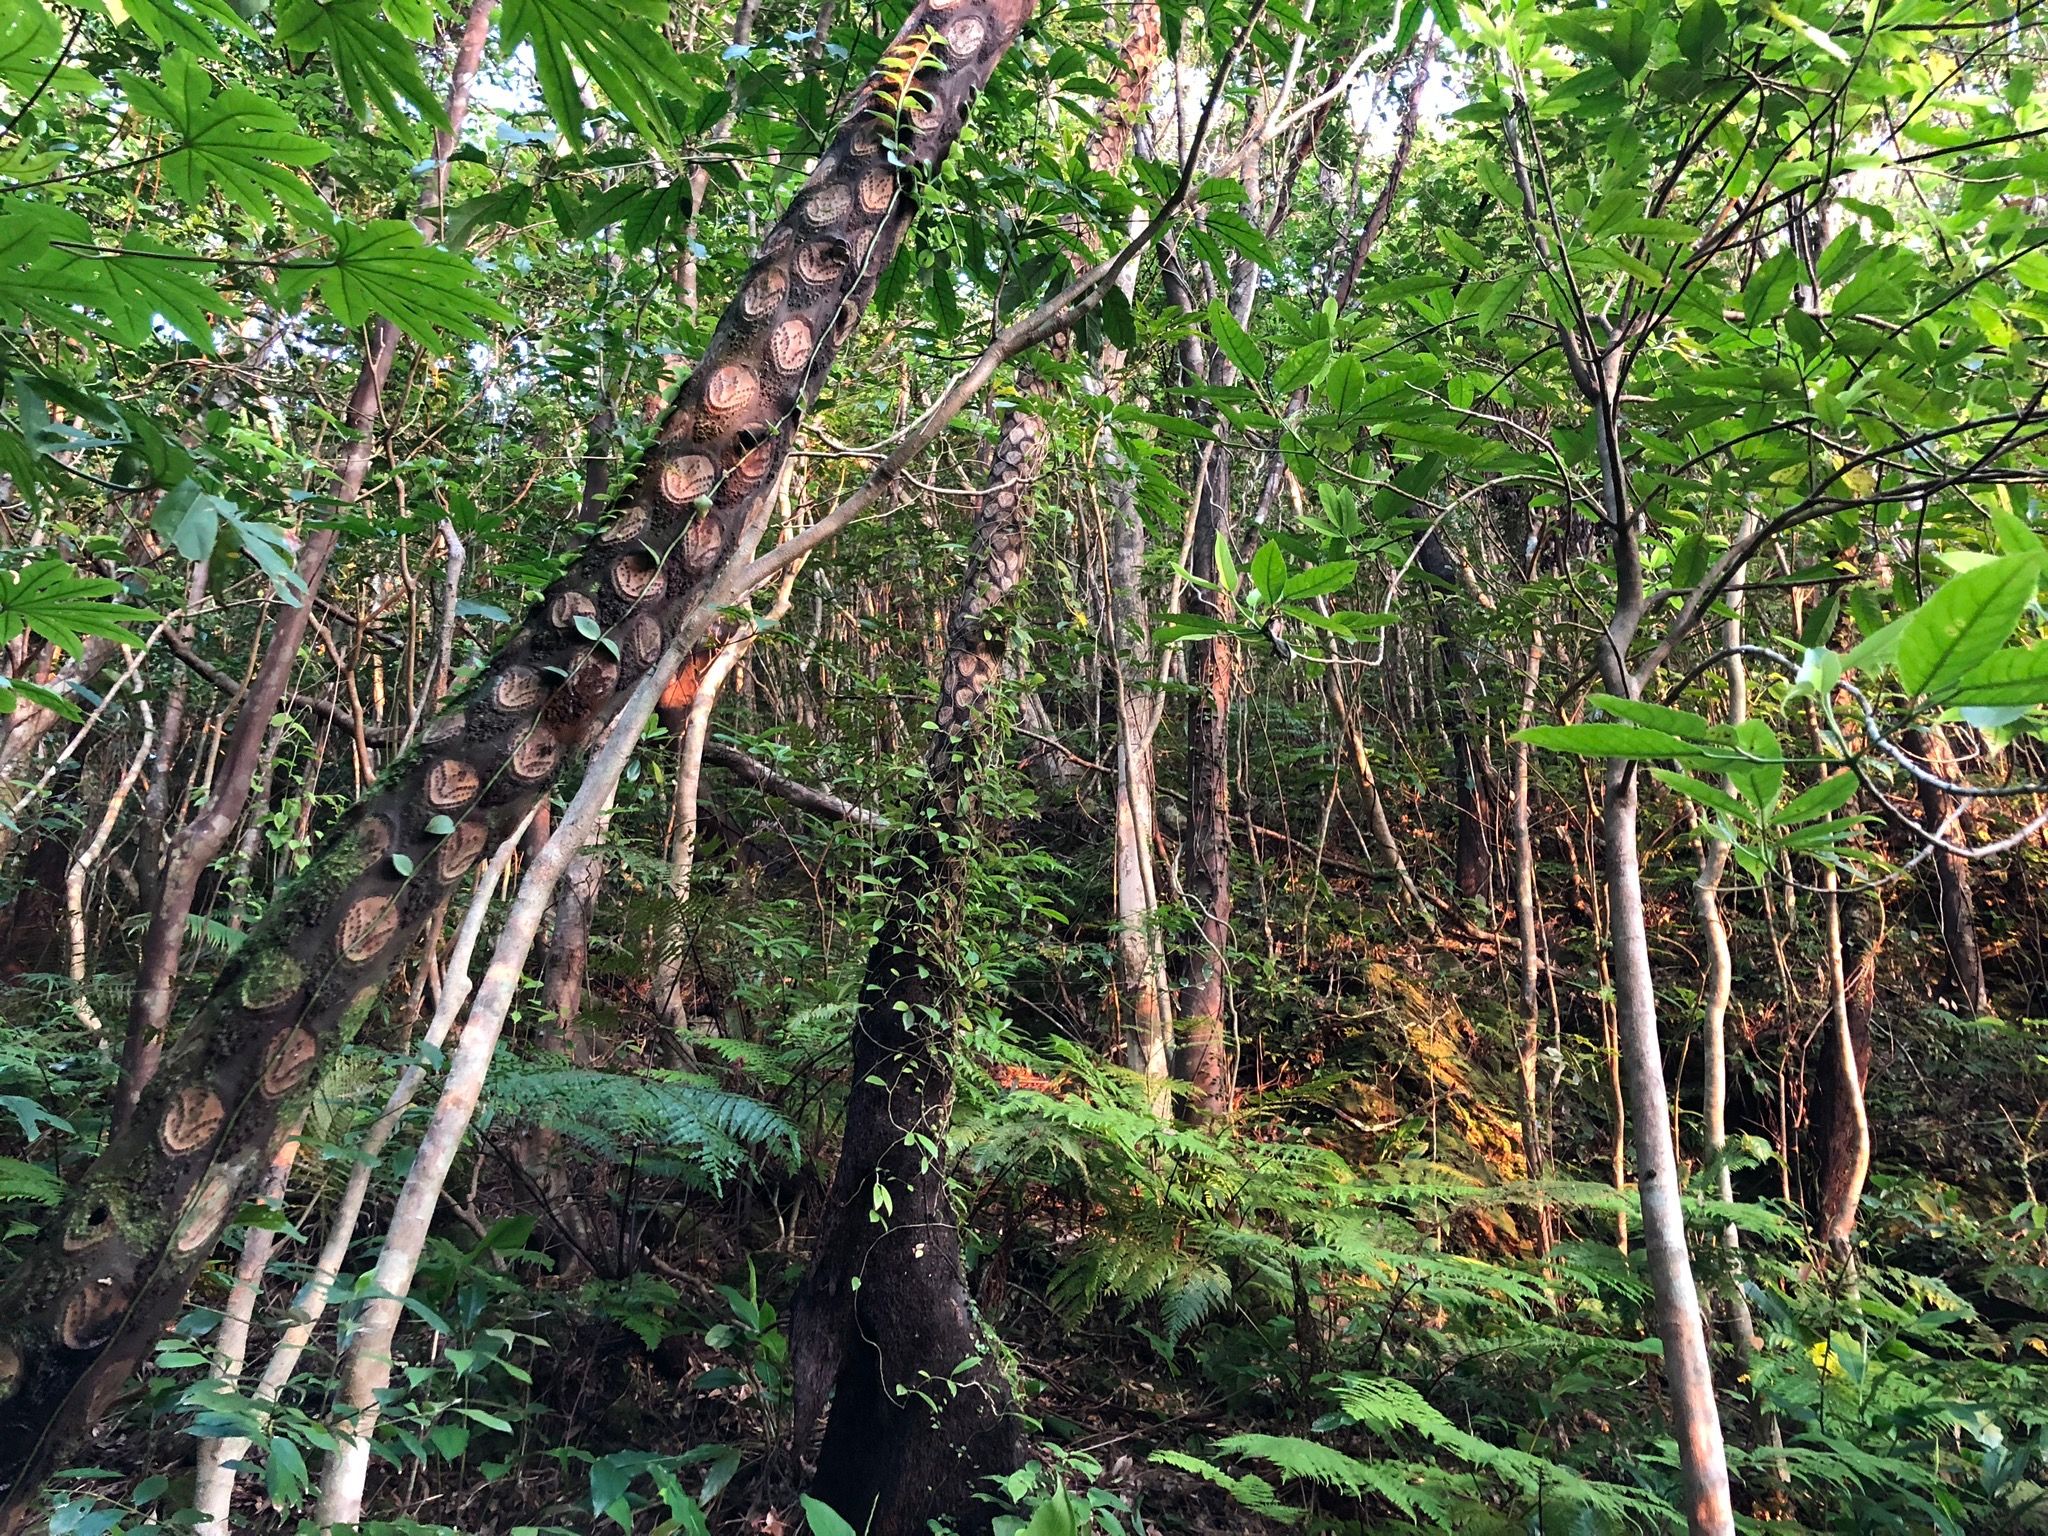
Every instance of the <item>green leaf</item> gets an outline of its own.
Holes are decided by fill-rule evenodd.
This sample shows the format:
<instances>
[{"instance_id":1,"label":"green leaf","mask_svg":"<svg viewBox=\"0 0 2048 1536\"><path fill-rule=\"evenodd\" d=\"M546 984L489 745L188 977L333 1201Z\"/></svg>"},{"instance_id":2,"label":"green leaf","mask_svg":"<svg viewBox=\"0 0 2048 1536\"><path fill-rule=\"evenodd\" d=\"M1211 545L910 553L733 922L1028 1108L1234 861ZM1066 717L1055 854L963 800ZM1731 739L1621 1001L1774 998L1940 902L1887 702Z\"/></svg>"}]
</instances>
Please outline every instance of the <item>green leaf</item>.
<instances>
[{"instance_id":1,"label":"green leaf","mask_svg":"<svg viewBox=\"0 0 2048 1536\"><path fill-rule=\"evenodd\" d=\"M227 0L124 0L117 11L111 0L100 0L107 10L119 20L123 11L158 47L181 47L216 58L223 52L208 22L244 37L255 36Z\"/></svg>"},{"instance_id":2,"label":"green leaf","mask_svg":"<svg viewBox=\"0 0 2048 1536\"><path fill-rule=\"evenodd\" d=\"M448 118L438 93L425 81L414 44L382 15L377 0L288 0L278 14L278 39L296 55L310 55L324 50L346 103L357 115L368 117L367 107L374 105L394 135L408 144L418 143L414 117L399 106L401 100L430 127L445 127Z\"/></svg>"},{"instance_id":3,"label":"green leaf","mask_svg":"<svg viewBox=\"0 0 2048 1536\"><path fill-rule=\"evenodd\" d=\"M1320 388L1332 412L1340 418L1348 418L1357 412L1365 400L1368 382L1364 366L1356 355L1348 352L1335 356Z\"/></svg>"},{"instance_id":4,"label":"green leaf","mask_svg":"<svg viewBox=\"0 0 2048 1536\"><path fill-rule=\"evenodd\" d=\"M1357 561L1346 560L1316 565L1289 577L1281 594L1282 600L1295 601L1322 596L1348 588L1356 580Z\"/></svg>"},{"instance_id":5,"label":"green leaf","mask_svg":"<svg viewBox=\"0 0 2048 1536\"><path fill-rule=\"evenodd\" d=\"M1896 670L1906 691L1938 700L2006 643L2032 599L2045 556L2035 553L2001 557L1950 579L1912 615L1899 641Z\"/></svg>"},{"instance_id":6,"label":"green leaf","mask_svg":"<svg viewBox=\"0 0 2048 1536\"><path fill-rule=\"evenodd\" d=\"M1027 1524L1023 1527L1017 1536L1076 1536L1081 1529L1081 1518L1066 1488L1062 1486L1049 1498L1037 1506Z\"/></svg>"},{"instance_id":7,"label":"green leaf","mask_svg":"<svg viewBox=\"0 0 2048 1536\"><path fill-rule=\"evenodd\" d=\"M801 1495L801 1504L810 1536L859 1536L853 1526L827 1505L808 1495Z\"/></svg>"},{"instance_id":8,"label":"green leaf","mask_svg":"<svg viewBox=\"0 0 2048 1536\"><path fill-rule=\"evenodd\" d=\"M1263 543L1254 555L1250 564L1250 573L1253 585L1259 596L1268 604L1278 601L1287 585L1287 571L1285 558L1276 541L1269 539Z\"/></svg>"},{"instance_id":9,"label":"green leaf","mask_svg":"<svg viewBox=\"0 0 2048 1536\"><path fill-rule=\"evenodd\" d=\"M1528 727L1511 738L1539 747L1589 758L1649 761L1674 758L1687 759L1699 757L1703 748L1669 733L1623 722L1588 722L1576 724Z\"/></svg>"},{"instance_id":10,"label":"green leaf","mask_svg":"<svg viewBox=\"0 0 2048 1536\"><path fill-rule=\"evenodd\" d=\"M1665 732L1689 741L1705 743L1710 737L1714 729L1704 716L1638 699L1627 699L1603 693L1589 695L1588 703L1607 713L1634 724Z\"/></svg>"},{"instance_id":11,"label":"green leaf","mask_svg":"<svg viewBox=\"0 0 2048 1536\"><path fill-rule=\"evenodd\" d=\"M1704 66L1728 30L1728 18L1718 0L1694 0L1681 17L1677 37L1680 52L1696 66Z\"/></svg>"},{"instance_id":12,"label":"green leaf","mask_svg":"<svg viewBox=\"0 0 2048 1536\"><path fill-rule=\"evenodd\" d=\"M265 1471L266 1490L271 1501L285 1509L290 1509L304 1497L308 1484L308 1472L302 1453L294 1442L282 1436L272 1435L269 1440Z\"/></svg>"},{"instance_id":13,"label":"green leaf","mask_svg":"<svg viewBox=\"0 0 2048 1536\"><path fill-rule=\"evenodd\" d=\"M46 558L17 571L0 573L0 647L27 631L75 654L82 649L84 636L111 638L125 645L141 645L142 639L125 626L155 620L158 615L108 601L109 597L124 592L120 583L107 578L81 576L62 559Z\"/></svg>"},{"instance_id":14,"label":"green leaf","mask_svg":"<svg viewBox=\"0 0 2048 1536\"><path fill-rule=\"evenodd\" d=\"M422 345L437 349L446 348L450 337L475 339L485 335L477 317L504 321L513 316L482 290L477 270L464 258L427 244L416 227L402 220L378 220L365 225L339 224L334 229L335 250L328 262L293 264L300 281L317 279L321 294L338 319L352 327L363 325L382 314Z\"/></svg>"},{"instance_id":15,"label":"green leaf","mask_svg":"<svg viewBox=\"0 0 2048 1536\"><path fill-rule=\"evenodd\" d=\"M125 71L118 76L135 106L167 126L175 144L160 161L165 181L180 198L197 206L214 186L265 224L273 218L272 200L309 221L320 221L327 211L317 193L290 168L318 164L329 157L330 147L300 132L298 124L274 101L242 85L230 85L215 93L213 81L197 63L175 52L163 58L162 85Z\"/></svg>"},{"instance_id":16,"label":"green leaf","mask_svg":"<svg viewBox=\"0 0 2048 1536\"><path fill-rule=\"evenodd\" d=\"M2028 648L2002 648L1954 684L1944 695L1944 701L1954 707L2030 706L2048 702L2048 645Z\"/></svg>"},{"instance_id":17,"label":"green leaf","mask_svg":"<svg viewBox=\"0 0 2048 1536\"><path fill-rule=\"evenodd\" d=\"M585 77L648 138L666 142L674 133L661 104L664 94L689 102L698 94L698 86L658 28L669 14L663 0L506 0L500 12L500 33L507 52L529 43L544 102L562 133L579 139L585 112L579 73Z\"/></svg>"},{"instance_id":18,"label":"green leaf","mask_svg":"<svg viewBox=\"0 0 2048 1536\"><path fill-rule=\"evenodd\" d=\"M1847 805L1854 797L1859 785L1855 773L1844 770L1821 780L1796 796L1774 815L1773 820L1781 826L1792 826L1829 815Z\"/></svg>"},{"instance_id":19,"label":"green leaf","mask_svg":"<svg viewBox=\"0 0 2048 1536\"><path fill-rule=\"evenodd\" d=\"M1257 345L1221 299L1212 299L1207 308L1206 316L1211 334L1224 355L1243 379L1255 382L1263 378L1265 371L1263 355Z\"/></svg>"},{"instance_id":20,"label":"green leaf","mask_svg":"<svg viewBox=\"0 0 2048 1536\"><path fill-rule=\"evenodd\" d=\"M1768 725L1759 720L1748 720L1732 728L1734 753L1724 749L1710 750L1709 754L1748 802L1760 811L1769 811L1776 803L1783 784L1785 765L1778 738Z\"/></svg>"},{"instance_id":21,"label":"green leaf","mask_svg":"<svg viewBox=\"0 0 2048 1536\"><path fill-rule=\"evenodd\" d=\"M1318 339L1290 353L1278 366L1273 379L1273 387L1280 395L1291 395L1298 389L1310 388L1320 380L1330 364L1331 346L1327 339Z\"/></svg>"},{"instance_id":22,"label":"green leaf","mask_svg":"<svg viewBox=\"0 0 2048 1536\"><path fill-rule=\"evenodd\" d=\"M1826 32L1776 4L1766 3L1764 9L1767 14L1829 57L1842 64L1849 64L1853 61L1847 51Z\"/></svg>"},{"instance_id":23,"label":"green leaf","mask_svg":"<svg viewBox=\"0 0 2048 1536\"><path fill-rule=\"evenodd\" d=\"M393 853L390 857L390 861L394 869L401 878L410 878L414 872L414 862L410 856L402 853Z\"/></svg>"},{"instance_id":24,"label":"green leaf","mask_svg":"<svg viewBox=\"0 0 2048 1536\"><path fill-rule=\"evenodd\" d=\"M88 246L93 237L91 228L81 216L46 204L30 204L0 215L0 317L32 316L75 338L89 339L92 329L71 306L95 304L99 296L100 263L56 245L57 240Z\"/></svg>"},{"instance_id":25,"label":"green leaf","mask_svg":"<svg viewBox=\"0 0 2048 1536\"><path fill-rule=\"evenodd\" d=\"M1885 624L1856 645L1843 659L1843 670L1877 671L1893 664L1914 614L1906 614Z\"/></svg>"},{"instance_id":26,"label":"green leaf","mask_svg":"<svg viewBox=\"0 0 2048 1536\"><path fill-rule=\"evenodd\" d=\"M452 818L445 814L440 814L430 819L424 830L428 836L450 836L456 829L456 825Z\"/></svg>"},{"instance_id":27,"label":"green leaf","mask_svg":"<svg viewBox=\"0 0 2048 1536\"><path fill-rule=\"evenodd\" d=\"M52 1208L60 1203L66 1190L65 1182L42 1166L11 1157L0 1156L0 1202L18 1201Z\"/></svg>"},{"instance_id":28,"label":"green leaf","mask_svg":"<svg viewBox=\"0 0 2048 1536\"><path fill-rule=\"evenodd\" d=\"M1740 801L1717 786L1692 776L1660 768L1652 768L1651 773L1656 780L1676 792L1738 822L1754 823L1757 816Z\"/></svg>"},{"instance_id":29,"label":"green leaf","mask_svg":"<svg viewBox=\"0 0 2048 1536\"><path fill-rule=\"evenodd\" d=\"M215 349L213 316L228 318L241 314L242 306L210 285L196 274L213 270L208 263L139 233L125 236L118 250L102 254L96 264L102 276L96 297L98 307L107 314L117 340L130 347L142 347L154 337L154 321L159 316L189 342L210 355Z\"/></svg>"},{"instance_id":30,"label":"green leaf","mask_svg":"<svg viewBox=\"0 0 2048 1536\"><path fill-rule=\"evenodd\" d=\"M22 99L33 93L73 95L93 90L97 83L90 73L74 67L57 65L64 49L65 30L39 0L21 0L0 16L0 84Z\"/></svg>"},{"instance_id":31,"label":"green leaf","mask_svg":"<svg viewBox=\"0 0 2048 1536\"><path fill-rule=\"evenodd\" d=\"M1100 311L1104 335L1110 344L1127 353L1136 347L1138 338L1135 320L1129 300L1119 285L1109 284L1103 290Z\"/></svg>"}]
</instances>

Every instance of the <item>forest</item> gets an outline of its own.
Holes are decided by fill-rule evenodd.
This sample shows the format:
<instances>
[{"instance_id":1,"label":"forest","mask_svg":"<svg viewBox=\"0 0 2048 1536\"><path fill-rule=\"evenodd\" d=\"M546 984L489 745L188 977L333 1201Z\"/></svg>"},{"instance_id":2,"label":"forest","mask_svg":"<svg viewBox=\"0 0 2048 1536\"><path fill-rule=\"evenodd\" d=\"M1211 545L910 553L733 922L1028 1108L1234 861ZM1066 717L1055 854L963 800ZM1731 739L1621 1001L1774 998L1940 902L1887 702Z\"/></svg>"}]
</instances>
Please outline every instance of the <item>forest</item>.
<instances>
[{"instance_id":1,"label":"forest","mask_svg":"<svg viewBox=\"0 0 2048 1536\"><path fill-rule=\"evenodd\" d=\"M2048 12L2023 0L0 0L0 1535L1270 1536L2048 1532L2048 221Z\"/></svg>"}]
</instances>

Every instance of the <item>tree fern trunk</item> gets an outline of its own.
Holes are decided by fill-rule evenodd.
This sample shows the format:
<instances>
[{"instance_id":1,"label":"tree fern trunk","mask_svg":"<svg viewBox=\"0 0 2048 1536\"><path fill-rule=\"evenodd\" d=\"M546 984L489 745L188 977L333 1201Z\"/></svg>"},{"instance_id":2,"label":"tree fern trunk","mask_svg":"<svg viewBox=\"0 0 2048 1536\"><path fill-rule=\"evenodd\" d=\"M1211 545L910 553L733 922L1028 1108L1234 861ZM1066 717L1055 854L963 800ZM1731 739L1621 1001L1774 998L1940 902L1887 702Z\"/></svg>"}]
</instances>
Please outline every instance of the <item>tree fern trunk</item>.
<instances>
[{"instance_id":1,"label":"tree fern trunk","mask_svg":"<svg viewBox=\"0 0 2048 1536\"><path fill-rule=\"evenodd\" d=\"M932 1519L948 1518L962 1531L987 1530L988 1519L973 1497L979 1478L1016 1469L1025 1450L1010 1391L969 1302L943 1155L954 1090L949 1042L967 870L968 794L973 765L990 747L988 708L1005 650L1001 610L1019 584L1025 559L1030 488L1045 455L1046 431L1037 418L1018 411L1008 417L981 502L965 588L949 624L924 795L889 855L891 901L868 958L855 1029L846 1132L816 1256L798 1297L792 1327L798 1439L807 1437L831 1395L831 1411L811 1491L869 1536L922 1536Z\"/></svg>"},{"instance_id":2,"label":"tree fern trunk","mask_svg":"<svg viewBox=\"0 0 2048 1536\"><path fill-rule=\"evenodd\" d=\"M949 151L979 90L1028 17L1031 0L925 0L907 18L901 38L940 39L916 80L920 101L877 77L864 85L812 175L768 236L700 362L666 415L658 442L615 504L610 523L528 614L511 640L326 838L306 872L283 890L164 1059L129 1126L94 1163L48 1233L0 1290L0 1489L7 1497L0 1530L17 1528L32 1492L181 1306L191 1279L268 1157L279 1128L308 1097L319 1064L371 1009L402 951L454 883L548 791L561 761L614 712L634 681L654 663L728 558L757 500L771 489L796 427L910 225L917 181Z\"/></svg>"}]
</instances>

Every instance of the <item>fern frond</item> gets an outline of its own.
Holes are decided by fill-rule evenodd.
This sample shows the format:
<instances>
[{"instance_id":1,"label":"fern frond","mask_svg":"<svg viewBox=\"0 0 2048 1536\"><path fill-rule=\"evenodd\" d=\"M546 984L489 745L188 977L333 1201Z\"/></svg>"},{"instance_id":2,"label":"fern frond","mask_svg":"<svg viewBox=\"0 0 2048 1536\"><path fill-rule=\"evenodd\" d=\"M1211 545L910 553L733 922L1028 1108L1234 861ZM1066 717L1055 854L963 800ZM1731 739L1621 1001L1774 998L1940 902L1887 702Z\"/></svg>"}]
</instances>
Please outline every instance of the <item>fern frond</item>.
<instances>
[{"instance_id":1,"label":"fern frond","mask_svg":"<svg viewBox=\"0 0 2048 1536\"><path fill-rule=\"evenodd\" d=\"M558 1066L539 1066L505 1058L494 1066L485 1094L494 1114L514 1121L551 1129L604 1159L619 1160L636 1148L679 1153L715 1187L765 1150L793 1165L799 1153L795 1128L773 1107L679 1073L627 1074Z\"/></svg>"},{"instance_id":2,"label":"fern frond","mask_svg":"<svg viewBox=\"0 0 2048 1536\"><path fill-rule=\"evenodd\" d=\"M1249 1510L1283 1524L1291 1524L1300 1519L1305 1511L1280 1502L1271 1484L1257 1475L1233 1476L1200 1457L1169 1450L1152 1453L1149 1459L1154 1464L1168 1466L1197 1476L1225 1490Z\"/></svg>"}]
</instances>

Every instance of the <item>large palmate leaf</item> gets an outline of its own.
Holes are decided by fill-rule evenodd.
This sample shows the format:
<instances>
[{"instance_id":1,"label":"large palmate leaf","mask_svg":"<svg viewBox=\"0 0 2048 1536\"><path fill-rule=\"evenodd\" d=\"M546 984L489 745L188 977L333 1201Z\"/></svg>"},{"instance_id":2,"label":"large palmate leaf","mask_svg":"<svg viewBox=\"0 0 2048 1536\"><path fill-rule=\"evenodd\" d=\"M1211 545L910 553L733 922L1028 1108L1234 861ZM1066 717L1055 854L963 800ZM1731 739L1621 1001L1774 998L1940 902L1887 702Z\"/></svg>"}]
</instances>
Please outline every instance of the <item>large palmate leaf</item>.
<instances>
[{"instance_id":1,"label":"large palmate leaf","mask_svg":"<svg viewBox=\"0 0 2048 1536\"><path fill-rule=\"evenodd\" d=\"M405 34L384 17L381 6L369 0L290 0L279 12L278 36L296 54L313 54L324 50L347 104L358 114L367 115L366 107L375 106L389 129L408 143L416 142L416 122L398 103L403 101L431 126L444 126L447 120L442 103L421 72L416 48Z\"/></svg>"},{"instance_id":2,"label":"large palmate leaf","mask_svg":"<svg viewBox=\"0 0 2048 1536\"><path fill-rule=\"evenodd\" d=\"M200 274L212 270L203 260L137 233L125 236L119 248L105 250L95 263L100 271L96 300L111 322L116 338L125 345L139 346L151 339L158 316L204 352L214 352L213 318L239 315L242 306L213 288Z\"/></svg>"},{"instance_id":3,"label":"large palmate leaf","mask_svg":"<svg viewBox=\"0 0 2048 1536\"><path fill-rule=\"evenodd\" d=\"M245 36L255 35L228 0L88 0L89 7L121 25L131 21L158 47L167 49L175 47L211 57L220 57L224 50L214 28Z\"/></svg>"},{"instance_id":4,"label":"large palmate leaf","mask_svg":"<svg viewBox=\"0 0 2048 1536\"><path fill-rule=\"evenodd\" d=\"M538 80L548 110L565 133L576 134L587 115L577 74L586 76L642 132L656 139L668 139L672 129L660 105L663 95L693 100L699 89L657 27L669 14L661 0L507 0L500 13L500 30L507 49L530 43Z\"/></svg>"},{"instance_id":5,"label":"large palmate leaf","mask_svg":"<svg viewBox=\"0 0 2048 1536\"><path fill-rule=\"evenodd\" d=\"M10 98L57 92L73 93L94 88L94 78L83 70L57 64L64 45L64 32L54 16L37 0L13 0L0 17L0 91Z\"/></svg>"},{"instance_id":6,"label":"large palmate leaf","mask_svg":"<svg viewBox=\"0 0 2048 1536\"><path fill-rule=\"evenodd\" d=\"M509 312L480 289L476 269L465 259L427 243L414 226L402 220L381 220L361 225L340 223L334 230L335 250L327 261L296 263L286 275L286 288L297 292L313 282L337 318L349 326L358 326L381 314L423 345L441 349L453 338L476 338L484 335L479 319L510 319Z\"/></svg>"},{"instance_id":7,"label":"large palmate leaf","mask_svg":"<svg viewBox=\"0 0 2048 1536\"><path fill-rule=\"evenodd\" d=\"M73 653L82 649L84 636L100 636L139 646L142 642L126 625L151 620L157 616L107 599L123 591L120 583L106 578L81 576L63 559L43 559L19 570L0 573L0 646L29 631Z\"/></svg>"},{"instance_id":8,"label":"large palmate leaf","mask_svg":"<svg viewBox=\"0 0 2048 1536\"><path fill-rule=\"evenodd\" d=\"M75 249L90 242L92 232L83 217L46 204L0 203L0 320L15 321L30 316L75 336L90 335L90 328L76 307L92 304L99 295L98 266Z\"/></svg>"},{"instance_id":9,"label":"large palmate leaf","mask_svg":"<svg viewBox=\"0 0 2048 1536\"><path fill-rule=\"evenodd\" d=\"M274 101L242 85L229 85L217 91L205 70L180 53L164 57L162 84L125 71L120 77L132 100L142 111L166 125L175 144L162 157L163 176L173 192L189 202L199 202L213 186L264 223L273 219L272 201L308 220L318 220L326 210L317 193L291 169L320 163L330 155L329 147L299 131L299 125Z\"/></svg>"}]
</instances>

